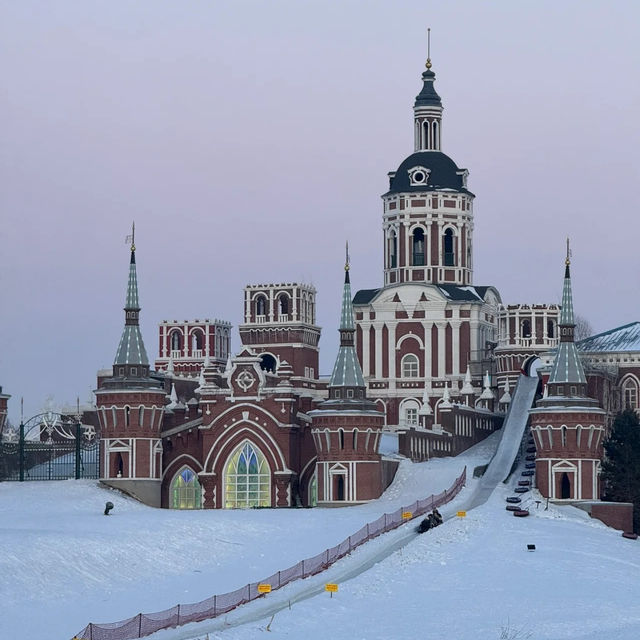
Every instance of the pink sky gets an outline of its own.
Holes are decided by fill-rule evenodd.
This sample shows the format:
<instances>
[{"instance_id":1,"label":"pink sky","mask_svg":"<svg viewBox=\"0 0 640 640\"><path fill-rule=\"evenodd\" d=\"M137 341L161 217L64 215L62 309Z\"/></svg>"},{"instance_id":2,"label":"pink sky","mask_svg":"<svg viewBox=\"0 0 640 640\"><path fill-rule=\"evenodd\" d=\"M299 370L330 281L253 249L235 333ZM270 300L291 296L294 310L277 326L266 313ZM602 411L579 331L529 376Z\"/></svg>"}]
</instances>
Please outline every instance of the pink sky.
<instances>
[{"instance_id":1,"label":"pink sky","mask_svg":"<svg viewBox=\"0 0 640 640\"><path fill-rule=\"evenodd\" d=\"M0 178L0 288L2 302L0 384L11 395L10 414L15 422L24 395L26 418L38 411L49 394L58 404L88 399L97 369L111 365L122 328L129 252L123 241L135 218L143 335L151 359L157 355L157 323L164 319L219 317L238 325L242 318L242 288L247 283L303 280L318 287L318 323L323 327L321 373L330 372L337 345L344 240L350 240L353 289L379 287L382 281L381 195L388 185L386 174L412 152L412 105L421 85L427 25L432 28L432 58L444 107L443 150L470 173L469 186L475 194L475 284L497 286L505 302L559 302L561 295L565 236L572 235L575 307L599 332L640 318L637 283L639 216L635 190L639 182L640 4L636 2L292 2L34 1L0 2Z\"/></svg>"}]
</instances>

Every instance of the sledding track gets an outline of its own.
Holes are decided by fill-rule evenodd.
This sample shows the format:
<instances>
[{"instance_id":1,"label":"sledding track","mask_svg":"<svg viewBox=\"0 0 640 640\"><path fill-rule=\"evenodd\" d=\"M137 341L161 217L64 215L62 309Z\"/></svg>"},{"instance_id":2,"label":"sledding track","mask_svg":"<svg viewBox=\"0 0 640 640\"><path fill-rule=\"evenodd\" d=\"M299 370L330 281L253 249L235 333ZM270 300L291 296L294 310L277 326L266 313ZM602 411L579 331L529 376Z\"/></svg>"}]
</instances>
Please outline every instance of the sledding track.
<instances>
[{"instance_id":1,"label":"sledding track","mask_svg":"<svg viewBox=\"0 0 640 640\"><path fill-rule=\"evenodd\" d=\"M298 602L311 598L324 592L326 582L343 583L362 574L409 543L419 535L416 531L416 523L414 521L362 546L349 557L342 560L320 574L291 584L270 594L265 598L244 605L223 616L208 621L160 632L148 637L169 640L200 640L205 634L267 619ZM499 483L507 479L516 458L538 384L538 378L521 375L516 386L508 414L505 420L497 448L481 480L471 494L463 498L455 498L452 502L442 506L440 510L445 520L453 518L458 510L470 510L485 503ZM384 545L378 545L383 539L389 542Z\"/></svg>"}]
</instances>

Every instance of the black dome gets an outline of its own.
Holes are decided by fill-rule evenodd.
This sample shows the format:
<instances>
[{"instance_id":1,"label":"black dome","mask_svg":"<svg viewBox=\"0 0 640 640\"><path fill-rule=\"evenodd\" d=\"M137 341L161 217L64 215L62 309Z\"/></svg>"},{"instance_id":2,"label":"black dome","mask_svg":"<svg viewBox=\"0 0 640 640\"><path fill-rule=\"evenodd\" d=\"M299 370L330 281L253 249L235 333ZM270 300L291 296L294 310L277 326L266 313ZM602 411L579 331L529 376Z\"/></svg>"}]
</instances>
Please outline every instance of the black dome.
<instances>
[{"instance_id":1,"label":"black dome","mask_svg":"<svg viewBox=\"0 0 640 640\"><path fill-rule=\"evenodd\" d=\"M470 193L464 185L462 173L465 169L460 169L450 157L439 151L421 151L413 154L403 161L396 171L395 176L390 179L390 188L388 193L407 192L421 192L448 189L463 193ZM418 185L411 185L409 171L415 167L423 167L430 170L427 183Z\"/></svg>"}]
</instances>

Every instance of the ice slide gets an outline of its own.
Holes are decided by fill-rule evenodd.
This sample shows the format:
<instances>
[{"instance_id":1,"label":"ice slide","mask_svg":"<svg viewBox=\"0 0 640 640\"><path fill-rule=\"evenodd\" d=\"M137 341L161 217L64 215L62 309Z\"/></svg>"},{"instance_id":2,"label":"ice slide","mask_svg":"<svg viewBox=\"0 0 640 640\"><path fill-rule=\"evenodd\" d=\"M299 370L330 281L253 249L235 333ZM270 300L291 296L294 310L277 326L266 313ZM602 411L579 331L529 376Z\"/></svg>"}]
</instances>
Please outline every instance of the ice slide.
<instances>
[{"instance_id":1,"label":"ice slide","mask_svg":"<svg viewBox=\"0 0 640 640\"><path fill-rule=\"evenodd\" d=\"M253 601L234 610L223 616L208 621L164 631L159 636L164 640L189 640L200 639L205 634L244 624L265 620L295 603L315 596L323 592L325 583L329 582L342 583L361 574L402 548L417 537L416 522L414 521L361 546L354 555L342 560L325 571L307 579L292 583L282 589L269 594L268 598ZM445 520L454 517L457 510L470 510L484 503L499 483L507 478L517 455L538 384L538 378L521 375L516 386L496 451L475 491L464 500L456 499L440 508Z\"/></svg>"},{"instance_id":2,"label":"ice slide","mask_svg":"<svg viewBox=\"0 0 640 640\"><path fill-rule=\"evenodd\" d=\"M497 485L508 477L519 449L527 422L529 410L532 406L539 380L537 376L531 377L521 374L518 380L509 410L502 428L502 435L496 451L480 481L479 485L470 500L468 510L485 503Z\"/></svg>"}]
</instances>

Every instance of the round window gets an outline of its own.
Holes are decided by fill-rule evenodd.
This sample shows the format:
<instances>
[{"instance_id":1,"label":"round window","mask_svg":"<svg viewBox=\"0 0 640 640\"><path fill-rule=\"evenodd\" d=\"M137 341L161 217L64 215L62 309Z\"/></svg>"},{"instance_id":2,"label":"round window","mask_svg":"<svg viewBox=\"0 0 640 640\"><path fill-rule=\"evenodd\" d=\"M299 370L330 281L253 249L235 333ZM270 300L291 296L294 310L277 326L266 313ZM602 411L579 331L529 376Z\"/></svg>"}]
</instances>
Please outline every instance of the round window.
<instances>
[{"instance_id":1,"label":"round window","mask_svg":"<svg viewBox=\"0 0 640 640\"><path fill-rule=\"evenodd\" d=\"M417 183L423 183L425 180L425 174L421 171L416 171L418 172L414 172L413 177L414 182Z\"/></svg>"}]
</instances>

